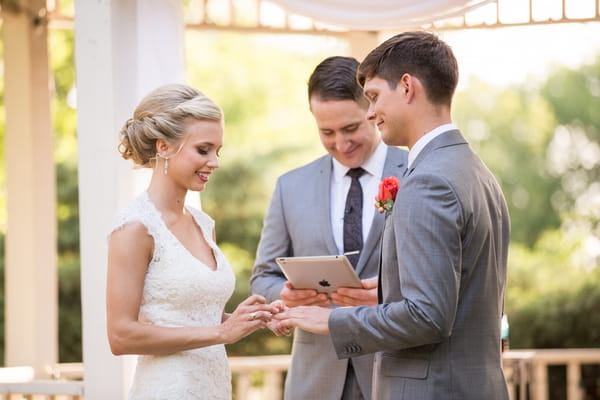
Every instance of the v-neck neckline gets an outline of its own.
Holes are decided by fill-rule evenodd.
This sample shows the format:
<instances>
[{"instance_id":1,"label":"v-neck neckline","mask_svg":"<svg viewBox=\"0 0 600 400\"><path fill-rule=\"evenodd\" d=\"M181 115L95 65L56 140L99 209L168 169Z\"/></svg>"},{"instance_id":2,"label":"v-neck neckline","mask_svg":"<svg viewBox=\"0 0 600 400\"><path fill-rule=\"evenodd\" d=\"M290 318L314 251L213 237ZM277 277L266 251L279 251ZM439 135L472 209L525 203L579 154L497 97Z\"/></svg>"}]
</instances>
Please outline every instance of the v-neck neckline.
<instances>
[{"instance_id":1,"label":"v-neck neckline","mask_svg":"<svg viewBox=\"0 0 600 400\"><path fill-rule=\"evenodd\" d=\"M150 197L148 192L145 190L145 195L146 199L151 205L157 214L159 219L167 232L188 255L206 268L211 272L215 272L219 270L219 262L216 250L211 244L198 220L196 218L195 214L190 209L187 205L184 205L185 209L191 216L194 223L200 231L202 236L211 250L215 259L216 265L214 269L194 255L181 241L171 230L166 223L160 210L156 206Z\"/></svg>"}]
</instances>

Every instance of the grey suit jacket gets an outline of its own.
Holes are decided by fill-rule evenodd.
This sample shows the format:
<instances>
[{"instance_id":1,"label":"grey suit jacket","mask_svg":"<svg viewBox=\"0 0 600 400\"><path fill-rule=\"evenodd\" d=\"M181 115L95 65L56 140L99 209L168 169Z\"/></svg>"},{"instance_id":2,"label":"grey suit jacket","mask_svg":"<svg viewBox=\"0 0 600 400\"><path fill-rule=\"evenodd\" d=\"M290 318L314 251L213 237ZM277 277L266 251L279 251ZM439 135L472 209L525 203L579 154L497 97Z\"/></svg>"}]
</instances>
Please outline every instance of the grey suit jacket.
<instances>
[{"instance_id":1,"label":"grey suit jacket","mask_svg":"<svg viewBox=\"0 0 600 400\"><path fill-rule=\"evenodd\" d=\"M500 327L506 278L507 254L510 227L507 208L501 189L488 169L471 149L459 131L449 131L439 136L426 145L403 178L391 215L387 217L383 234L380 284L382 304L371 307L342 308L334 310L329 319L332 340L339 357L350 357L376 352L372 399L437 400L441 399L480 400L509 399L501 366Z\"/></svg>"},{"instance_id":2,"label":"grey suit jacket","mask_svg":"<svg viewBox=\"0 0 600 400\"><path fill-rule=\"evenodd\" d=\"M269 302L279 299L279 295L286 280L274 258L285 256L300 256L333 255L338 253L332 231L330 213L330 185L332 169L332 157L327 155L304 166L286 173L279 178L266 216L251 280L252 292L266 297ZM311 400L339 400L343 391L348 359L337 359L330 337L295 329L291 366L286 377L285 399ZM357 274L363 279L377 275L380 243L384 220L384 215L376 213L356 267ZM373 355L353 357L353 366L361 389L367 400L371 391ZM384 177L399 176L406 167L407 151L389 146L383 173Z\"/></svg>"}]
</instances>

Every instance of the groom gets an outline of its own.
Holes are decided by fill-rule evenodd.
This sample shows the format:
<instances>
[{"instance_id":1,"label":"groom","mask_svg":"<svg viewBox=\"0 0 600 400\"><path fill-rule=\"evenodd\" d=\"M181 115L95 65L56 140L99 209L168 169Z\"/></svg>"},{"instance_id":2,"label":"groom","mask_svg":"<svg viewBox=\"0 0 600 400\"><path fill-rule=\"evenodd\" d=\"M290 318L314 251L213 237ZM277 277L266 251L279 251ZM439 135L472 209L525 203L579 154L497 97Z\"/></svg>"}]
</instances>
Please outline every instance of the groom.
<instances>
[{"instance_id":1,"label":"groom","mask_svg":"<svg viewBox=\"0 0 600 400\"><path fill-rule=\"evenodd\" d=\"M330 334L337 356L342 359L376 352L372 399L436 400L441 399L479 400L509 399L501 366L500 327L506 279L507 253L510 229L508 212L501 189L490 172L451 122L451 102L458 79L457 62L449 46L432 34L424 32L405 32L391 38L372 51L359 66L358 79L370 104L368 117L376 123L386 144L409 147L408 168L404 174L390 214L386 220L383 236L379 286L380 305L341 308L295 307L275 317L286 327L296 326L315 333Z\"/></svg>"}]
</instances>

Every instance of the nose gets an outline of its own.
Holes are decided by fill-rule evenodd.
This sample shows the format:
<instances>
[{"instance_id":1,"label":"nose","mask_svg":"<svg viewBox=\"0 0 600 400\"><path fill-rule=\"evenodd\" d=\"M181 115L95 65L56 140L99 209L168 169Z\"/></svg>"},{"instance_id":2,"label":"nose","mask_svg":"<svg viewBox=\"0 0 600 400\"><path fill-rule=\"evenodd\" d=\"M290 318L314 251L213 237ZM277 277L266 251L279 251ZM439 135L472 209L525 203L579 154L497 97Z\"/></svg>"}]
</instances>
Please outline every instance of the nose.
<instances>
[{"instance_id":1,"label":"nose","mask_svg":"<svg viewBox=\"0 0 600 400\"><path fill-rule=\"evenodd\" d=\"M211 157L207 164L208 167L212 169L215 169L219 167L219 161L217 156L216 155L212 157Z\"/></svg>"},{"instance_id":2,"label":"nose","mask_svg":"<svg viewBox=\"0 0 600 400\"><path fill-rule=\"evenodd\" d=\"M336 137L336 146L337 150L344 152L351 146L351 142L350 137L346 137L346 136L342 134L338 134Z\"/></svg>"},{"instance_id":3,"label":"nose","mask_svg":"<svg viewBox=\"0 0 600 400\"><path fill-rule=\"evenodd\" d=\"M367 114L366 116L367 120L371 121L375 120L375 116L376 117L373 105L370 104L368 110L367 109Z\"/></svg>"}]
</instances>

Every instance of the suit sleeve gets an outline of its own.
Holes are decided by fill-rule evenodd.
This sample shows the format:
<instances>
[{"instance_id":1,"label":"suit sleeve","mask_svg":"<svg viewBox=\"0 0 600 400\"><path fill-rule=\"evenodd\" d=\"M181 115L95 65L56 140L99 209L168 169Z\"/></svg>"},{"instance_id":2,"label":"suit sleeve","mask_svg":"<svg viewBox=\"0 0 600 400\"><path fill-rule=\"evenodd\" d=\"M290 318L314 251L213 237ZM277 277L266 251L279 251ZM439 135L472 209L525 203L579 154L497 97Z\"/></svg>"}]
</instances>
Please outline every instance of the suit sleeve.
<instances>
[{"instance_id":1,"label":"suit sleeve","mask_svg":"<svg viewBox=\"0 0 600 400\"><path fill-rule=\"evenodd\" d=\"M285 219L282 196L283 192L281 179L278 179L269 208L265 217L264 224L259 243L255 262L250 283L252 293L263 295L269 303L278 299L286 279L281 270L274 260L278 257L292 256L290 237Z\"/></svg>"},{"instance_id":2,"label":"suit sleeve","mask_svg":"<svg viewBox=\"0 0 600 400\"><path fill-rule=\"evenodd\" d=\"M441 177L433 175L419 175L404 180L384 234L384 247L382 257L382 285L388 303L370 307L341 308L334 310L329 319L331 335L338 357L343 358L380 351L403 349L441 342L450 335L457 309L461 275L463 235L465 220L461 204L452 186Z\"/></svg>"}]
</instances>

